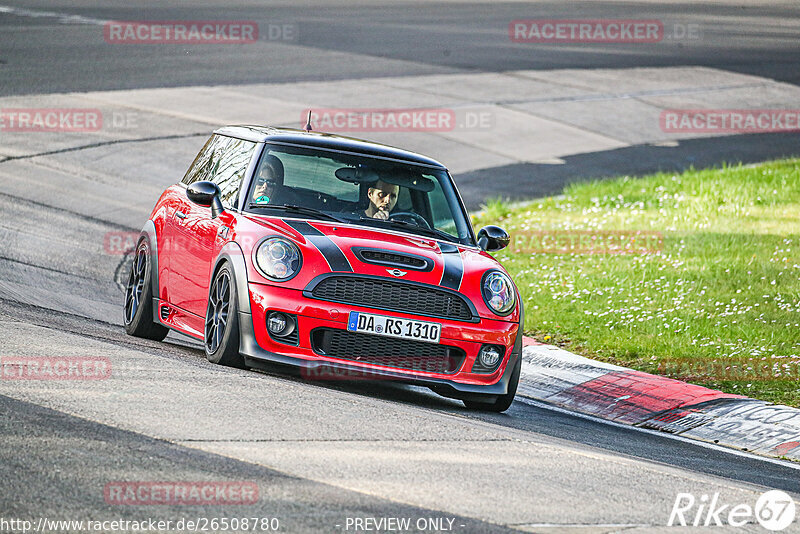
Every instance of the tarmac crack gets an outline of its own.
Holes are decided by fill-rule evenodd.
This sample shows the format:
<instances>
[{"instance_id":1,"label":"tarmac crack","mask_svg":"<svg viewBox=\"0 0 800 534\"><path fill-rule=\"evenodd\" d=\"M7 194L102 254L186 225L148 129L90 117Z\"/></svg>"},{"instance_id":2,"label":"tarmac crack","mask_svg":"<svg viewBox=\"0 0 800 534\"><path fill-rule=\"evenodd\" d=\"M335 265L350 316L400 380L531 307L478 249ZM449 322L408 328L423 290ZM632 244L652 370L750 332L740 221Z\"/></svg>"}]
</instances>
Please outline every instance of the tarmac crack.
<instances>
[{"instance_id":1,"label":"tarmac crack","mask_svg":"<svg viewBox=\"0 0 800 534\"><path fill-rule=\"evenodd\" d=\"M114 345L120 347L140 351L152 355L173 358L179 357L185 362L185 356L195 356L200 349L186 345L158 342L153 342L130 336L124 333L121 325L66 312L47 308L10 299L0 297L0 319L39 327L58 332L70 334ZM192 358L192 362L206 366L206 359ZM86 332L91 327L98 329L94 333ZM211 369L222 370L213 366Z\"/></svg>"},{"instance_id":2,"label":"tarmac crack","mask_svg":"<svg viewBox=\"0 0 800 534\"><path fill-rule=\"evenodd\" d=\"M424 442L437 443L465 443L472 442L476 443L491 442L518 442L521 440L509 438L464 439L393 439L383 440L362 438L364 439L316 439L310 438L308 439L184 439L176 440L176 443L268 443L273 442L277 443L281 442L286 443L392 443L420 443Z\"/></svg>"},{"instance_id":3,"label":"tarmac crack","mask_svg":"<svg viewBox=\"0 0 800 534\"><path fill-rule=\"evenodd\" d=\"M102 147L111 145L144 142L190 138L195 137L207 137L209 132L199 132L201 133L178 134L131 139L120 139L105 141L78 146L31 154L16 156L7 156L3 159L0 159L0 164L10 161L24 160L39 157L60 154Z\"/></svg>"},{"instance_id":4,"label":"tarmac crack","mask_svg":"<svg viewBox=\"0 0 800 534\"><path fill-rule=\"evenodd\" d=\"M5 261L29 267L36 268L63 275L78 278L89 281L96 282L96 279L78 274L40 265L9 257L0 255L0 261Z\"/></svg>"},{"instance_id":5,"label":"tarmac crack","mask_svg":"<svg viewBox=\"0 0 800 534\"><path fill-rule=\"evenodd\" d=\"M0 196L8 198L16 202L26 203L36 207L49 209L59 211L77 217L82 220L123 231L128 232L136 232L139 230L130 227L109 221L53 205L40 202L0 191Z\"/></svg>"}]
</instances>

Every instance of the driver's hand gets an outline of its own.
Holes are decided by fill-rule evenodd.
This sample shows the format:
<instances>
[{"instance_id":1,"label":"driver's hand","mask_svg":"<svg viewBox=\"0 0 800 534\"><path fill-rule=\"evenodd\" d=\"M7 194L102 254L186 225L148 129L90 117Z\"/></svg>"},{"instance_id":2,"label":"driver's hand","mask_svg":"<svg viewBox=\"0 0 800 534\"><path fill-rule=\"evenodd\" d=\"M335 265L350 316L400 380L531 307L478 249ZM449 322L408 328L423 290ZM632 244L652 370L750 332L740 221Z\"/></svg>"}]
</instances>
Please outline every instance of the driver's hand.
<instances>
[{"instance_id":1,"label":"driver's hand","mask_svg":"<svg viewBox=\"0 0 800 534\"><path fill-rule=\"evenodd\" d=\"M383 220L387 220L389 217L389 212L384 210L379 210L375 213L374 218Z\"/></svg>"}]
</instances>

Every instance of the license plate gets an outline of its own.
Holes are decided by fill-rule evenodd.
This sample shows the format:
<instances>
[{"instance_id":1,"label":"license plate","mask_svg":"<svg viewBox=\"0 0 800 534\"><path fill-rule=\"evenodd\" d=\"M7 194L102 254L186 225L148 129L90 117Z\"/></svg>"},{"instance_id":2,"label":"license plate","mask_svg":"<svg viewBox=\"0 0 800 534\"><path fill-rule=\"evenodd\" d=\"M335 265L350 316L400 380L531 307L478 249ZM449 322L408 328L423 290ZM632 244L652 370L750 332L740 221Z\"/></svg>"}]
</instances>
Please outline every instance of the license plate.
<instances>
[{"instance_id":1,"label":"license plate","mask_svg":"<svg viewBox=\"0 0 800 534\"><path fill-rule=\"evenodd\" d=\"M438 323L426 322L350 311L347 330L351 331L421 341L433 343L439 343L441 330L441 325Z\"/></svg>"}]
</instances>

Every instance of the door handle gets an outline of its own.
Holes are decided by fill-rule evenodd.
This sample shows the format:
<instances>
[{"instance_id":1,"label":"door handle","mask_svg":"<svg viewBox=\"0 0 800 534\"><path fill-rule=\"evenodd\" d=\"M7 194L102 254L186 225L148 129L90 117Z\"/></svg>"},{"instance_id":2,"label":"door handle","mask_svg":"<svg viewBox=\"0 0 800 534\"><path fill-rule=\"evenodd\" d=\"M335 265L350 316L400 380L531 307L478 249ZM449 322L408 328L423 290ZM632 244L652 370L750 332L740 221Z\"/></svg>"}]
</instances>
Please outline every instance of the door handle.
<instances>
[{"instance_id":1,"label":"door handle","mask_svg":"<svg viewBox=\"0 0 800 534\"><path fill-rule=\"evenodd\" d=\"M181 211L176 211L175 214L175 216L181 219L184 219L188 216L186 214Z\"/></svg>"}]
</instances>

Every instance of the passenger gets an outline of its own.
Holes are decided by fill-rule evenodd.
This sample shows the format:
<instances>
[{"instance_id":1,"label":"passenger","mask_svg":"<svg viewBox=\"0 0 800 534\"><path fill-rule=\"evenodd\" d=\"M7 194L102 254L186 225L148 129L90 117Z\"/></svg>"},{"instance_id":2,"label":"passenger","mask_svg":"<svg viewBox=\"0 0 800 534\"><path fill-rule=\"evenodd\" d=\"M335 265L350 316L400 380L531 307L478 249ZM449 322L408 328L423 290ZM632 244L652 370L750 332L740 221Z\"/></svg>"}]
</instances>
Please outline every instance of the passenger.
<instances>
[{"instance_id":1,"label":"passenger","mask_svg":"<svg viewBox=\"0 0 800 534\"><path fill-rule=\"evenodd\" d=\"M370 202L369 207L363 212L367 217L385 220L389 218L389 214L397 202L399 191L399 186L386 183L379 179L374 185L368 189L367 195Z\"/></svg>"}]
</instances>

